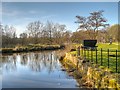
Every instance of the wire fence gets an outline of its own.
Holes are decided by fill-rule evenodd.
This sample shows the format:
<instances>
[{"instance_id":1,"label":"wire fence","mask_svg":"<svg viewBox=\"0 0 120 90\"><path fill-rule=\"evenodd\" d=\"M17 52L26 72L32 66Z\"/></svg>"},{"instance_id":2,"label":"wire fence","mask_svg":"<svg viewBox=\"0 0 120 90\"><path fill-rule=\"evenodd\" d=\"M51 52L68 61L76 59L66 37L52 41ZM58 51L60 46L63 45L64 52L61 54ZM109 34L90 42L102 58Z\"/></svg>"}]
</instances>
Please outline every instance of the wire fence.
<instances>
[{"instance_id":1,"label":"wire fence","mask_svg":"<svg viewBox=\"0 0 120 90\"><path fill-rule=\"evenodd\" d=\"M119 55L120 51L119 50L105 49L107 50L100 48L102 49L93 48L95 49L90 48L92 49L78 48L78 56L80 56L87 60L88 60L94 64L95 62L95 64L99 64L99 65L107 67L113 72L120 73L120 53Z\"/></svg>"}]
</instances>

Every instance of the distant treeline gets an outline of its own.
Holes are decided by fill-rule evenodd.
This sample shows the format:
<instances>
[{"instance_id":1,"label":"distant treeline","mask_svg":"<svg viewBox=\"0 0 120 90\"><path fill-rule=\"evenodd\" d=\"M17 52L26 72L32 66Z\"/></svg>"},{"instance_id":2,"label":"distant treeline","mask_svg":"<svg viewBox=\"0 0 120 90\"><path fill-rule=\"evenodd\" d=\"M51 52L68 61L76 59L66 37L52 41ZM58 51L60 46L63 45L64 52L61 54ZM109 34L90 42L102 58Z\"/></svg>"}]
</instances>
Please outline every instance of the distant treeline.
<instances>
[{"instance_id":1,"label":"distant treeline","mask_svg":"<svg viewBox=\"0 0 120 90\"><path fill-rule=\"evenodd\" d=\"M15 27L6 25L5 26L1 25L0 26L2 33L1 38L2 36L2 47L15 47L17 45L21 45L36 44L48 44L46 45L50 44L48 45L53 44L58 44L62 45L61 44L70 42L71 32L68 30L67 30L65 25L60 25L62 24L55 23L48 21L44 24L42 22L38 21L36 21L29 23L27 26L27 30L19 35L19 37L17 36Z\"/></svg>"},{"instance_id":2,"label":"distant treeline","mask_svg":"<svg viewBox=\"0 0 120 90\"><path fill-rule=\"evenodd\" d=\"M60 44L71 43L82 43L82 40L87 39L91 39L92 34L93 36L93 31L80 30L78 31L72 32L68 30L67 30L65 25L61 25L57 23L54 24L54 23L48 21L46 24L44 24L39 21L34 21L36 22L32 22L28 24L27 29L27 30L19 35L19 37L17 37L16 30L13 26L11 26L5 25L7 26L0 25L0 29L2 30L2 46L3 48L8 47L6 48L11 47L15 47L16 45L20 45L37 44L58 44L62 45ZM102 42L104 43L109 42L109 39L112 38L113 42L118 42L119 38L118 33L118 26L120 26L116 24L116 25L111 26L106 29L102 30L99 30L98 33L97 38L98 42Z\"/></svg>"},{"instance_id":3,"label":"distant treeline","mask_svg":"<svg viewBox=\"0 0 120 90\"><path fill-rule=\"evenodd\" d=\"M85 39L97 39L99 43L100 42L101 42L105 43L110 41L111 40L114 42L118 42L120 38L119 32L120 32L119 28L120 26L120 25L116 24L112 26L110 26L107 22L107 21L103 16L103 10L98 11L92 12L91 12L89 16L88 17L80 16L76 16L77 20L76 23L80 24L79 25L78 29L74 32L71 32L69 29L68 31L66 25L61 24L57 23L55 23L48 21L45 23L43 23L39 21L30 22L26 27L26 31L25 31L19 35L19 37L17 36L15 27L11 26L5 25L0 24L0 31L1 35L0 36L2 39L2 47L14 47L17 45L23 45L21 46L32 44L46 44L48 45L53 44L57 44L62 45L60 44L78 43L83 43L81 42Z\"/></svg>"},{"instance_id":4,"label":"distant treeline","mask_svg":"<svg viewBox=\"0 0 120 90\"><path fill-rule=\"evenodd\" d=\"M96 32L98 33L96 37L97 41L98 42L105 43L109 43L110 39L112 39L112 42L119 42L120 41L120 37L119 32L120 25L116 24L115 25L109 26L109 27L105 29L99 30ZM87 39L91 39L91 38L94 34L95 33L91 30L85 30L87 31L83 30L78 30L80 31L73 32L72 35L71 39L73 43L74 42L80 43L83 41L81 40Z\"/></svg>"}]
</instances>

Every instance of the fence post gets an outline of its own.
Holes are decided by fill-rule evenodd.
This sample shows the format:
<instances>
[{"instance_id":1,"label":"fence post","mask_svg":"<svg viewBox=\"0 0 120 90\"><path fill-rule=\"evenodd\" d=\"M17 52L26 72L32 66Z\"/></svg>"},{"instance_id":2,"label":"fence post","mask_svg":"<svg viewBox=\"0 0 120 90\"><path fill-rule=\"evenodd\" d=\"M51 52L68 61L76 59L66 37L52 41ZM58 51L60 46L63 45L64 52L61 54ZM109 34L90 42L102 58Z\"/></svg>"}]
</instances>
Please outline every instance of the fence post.
<instances>
[{"instance_id":1,"label":"fence post","mask_svg":"<svg viewBox=\"0 0 120 90\"><path fill-rule=\"evenodd\" d=\"M91 47L91 60L93 63L93 52Z\"/></svg>"},{"instance_id":2,"label":"fence post","mask_svg":"<svg viewBox=\"0 0 120 90\"><path fill-rule=\"evenodd\" d=\"M96 65L97 63L97 48L96 50Z\"/></svg>"},{"instance_id":3,"label":"fence post","mask_svg":"<svg viewBox=\"0 0 120 90\"><path fill-rule=\"evenodd\" d=\"M102 65L102 47L101 49L101 67Z\"/></svg>"},{"instance_id":4,"label":"fence post","mask_svg":"<svg viewBox=\"0 0 120 90\"><path fill-rule=\"evenodd\" d=\"M117 49L116 51L116 74L117 72Z\"/></svg>"},{"instance_id":5,"label":"fence post","mask_svg":"<svg viewBox=\"0 0 120 90\"><path fill-rule=\"evenodd\" d=\"M83 52L84 50L83 49L85 48L82 48L82 55L83 57Z\"/></svg>"},{"instance_id":6,"label":"fence post","mask_svg":"<svg viewBox=\"0 0 120 90\"><path fill-rule=\"evenodd\" d=\"M81 55L81 47L79 47L80 53L80 57Z\"/></svg>"},{"instance_id":7,"label":"fence post","mask_svg":"<svg viewBox=\"0 0 120 90\"><path fill-rule=\"evenodd\" d=\"M108 69L109 67L109 48L108 50Z\"/></svg>"},{"instance_id":8,"label":"fence post","mask_svg":"<svg viewBox=\"0 0 120 90\"><path fill-rule=\"evenodd\" d=\"M78 53L77 57L78 56L80 56L80 45L77 49Z\"/></svg>"},{"instance_id":9,"label":"fence post","mask_svg":"<svg viewBox=\"0 0 120 90\"><path fill-rule=\"evenodd\" d=\"M88 50L88 61L89 59L89 48Z\"/></svg>"},{"instance_id":10,"label":"fence post","mask_svg":"<svg viewBox=\"0 0 120 90\"><path fill-rule=\"evenodd\" d=\"M86 60L86 49L84 49L84 57Z\"/></svg>"}]
</instances>

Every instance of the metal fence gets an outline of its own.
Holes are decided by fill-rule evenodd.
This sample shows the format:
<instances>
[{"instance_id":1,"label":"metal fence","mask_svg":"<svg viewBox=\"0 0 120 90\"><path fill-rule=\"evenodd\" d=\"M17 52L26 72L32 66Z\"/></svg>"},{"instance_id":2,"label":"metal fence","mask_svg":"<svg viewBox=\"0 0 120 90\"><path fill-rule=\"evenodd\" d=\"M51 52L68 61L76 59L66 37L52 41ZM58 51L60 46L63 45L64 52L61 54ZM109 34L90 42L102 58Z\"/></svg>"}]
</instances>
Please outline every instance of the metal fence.
<instances>
[{"instance_id":1,"label":"metal fence","mask_svg":"<svg viewBox=\"0 0 120 90\"><path fill-rule=\"evenodd\" d=\"M78 48L78 56L84 57L83 58L88 60L94 64L95 63L96 64L100 64L98 65L104 66L110 68L113 72L120 73L120 57L119 53L120 51L118 50L109 50L111 49L103 50L102 48L100 49L88 49Z\"/></svg>"}]
</instances>

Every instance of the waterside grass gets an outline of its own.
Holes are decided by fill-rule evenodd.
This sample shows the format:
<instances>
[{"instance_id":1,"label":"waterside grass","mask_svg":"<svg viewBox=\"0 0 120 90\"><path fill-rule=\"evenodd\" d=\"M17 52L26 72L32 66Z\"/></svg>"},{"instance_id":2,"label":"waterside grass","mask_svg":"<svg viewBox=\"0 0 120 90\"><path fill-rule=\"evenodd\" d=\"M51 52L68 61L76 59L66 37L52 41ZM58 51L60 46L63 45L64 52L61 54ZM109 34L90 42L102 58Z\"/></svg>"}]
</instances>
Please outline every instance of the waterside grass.
<instances>
[{"instance_id":1,"label":"waterside grass","mask_svg":"<svg viewBox=\"0 0 120 90\"><path fill-rule=\"evenodd\" d=\"M98 65L100 65L104 67L108 67L108 58L109 60L109 69L114 72L116 72L116 56L117 58L117 64L118 72L120 72L120 47L119 49L120 45L118 43L114 43L110 45L109 43L98 43L97 46L98 46L97 51L97 61L96 60L96 50L93 50L91 53L91 50L86 50L84 54L84 50L83 52L81 48L80 52L80 56L84 58L85 56L85 58L93 63L96 63L96 61ZM77 56L78 51L73 51L68 53L72 54L73 56ZM102 50L102 62L101 59L101 48ZM108 54L108 48L109 50L109 57ZM116 54L116 50L117 52L117 57ZM79 46L78 44L76 48Z\"/></svg>"},{"instance_id":2,"label":"waterside grass","mask_svg":"<svg viewBox=\"0 0 120 90\"><path fill-rule=\"evenodd\" d=\"M32 45L21 46L17 46L14 48L1 48L0 51L2 53L14 53L23 52L36 51L48 50L52 50L61 49L65 47L64 45L46 45L34 44L30 44Z\"/></svg>"}]
</instances>

